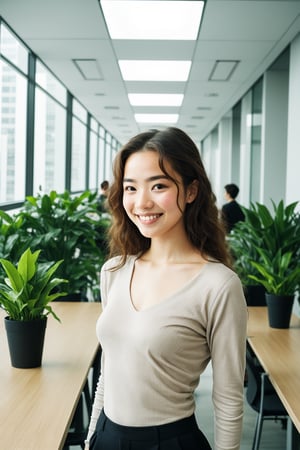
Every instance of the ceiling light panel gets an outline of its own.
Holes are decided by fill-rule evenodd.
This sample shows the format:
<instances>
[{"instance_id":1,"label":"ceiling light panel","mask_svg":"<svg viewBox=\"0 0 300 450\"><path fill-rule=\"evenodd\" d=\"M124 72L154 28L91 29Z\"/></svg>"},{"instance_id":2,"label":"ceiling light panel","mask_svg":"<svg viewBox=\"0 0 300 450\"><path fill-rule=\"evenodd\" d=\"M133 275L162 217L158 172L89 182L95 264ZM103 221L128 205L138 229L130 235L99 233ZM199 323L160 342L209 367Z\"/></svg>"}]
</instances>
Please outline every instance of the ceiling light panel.
<instances>
[{"instance_id":1,"label":"ceiling light panel","mask_svg":"<svg viewBox=\"0 0 300 450\"><path fill-rule=\"evenodd\" d=\"M151 60L120 60L118 61L122 76L125 81L187 81L191 66L191 61L173 61Z\"/></svg>"},{"instance_id":2,"label":"ceiling light panel","mask_svg":"<svg viewBox=\"0 0 300 450\"><path fill-rule=\"evenodd\" d=\"M144 114L140 113L142 114L134 114L136 122L141 123L149 123L156 124L167 123L172 124L177 123L178 119L178 114Z\"/></svg>"},{"instance_id":3,"label":"ceiling light panel","mask_svg":"<svg viewBox=\"0 0 300 450\"><path fill-rule=\"evenodd\" d=\"M150 1L146 0L142 1L128 0L100 0L101 6L111 39L148 40L196 40L197 38L203 10L204 1L192 0L194 1Z\"/></svg>"},{"instance_id":4,"label":"ceiling light panel","mask_svg":"<svg viewBox=\"0 0 300 450\"><path fill-rule=\"evenodd\" d=\"M210 81L229 81L239 62L240 61L234 60L217 60L215 63L209 78Z\"/></svg>"},{"instance_id":5,"label":"ceiling light panel","mask_svg":"<svg viewBox=\"0 0 300 450\"><path fill-rule=\"evenodd\" d=\"M96 59L73 59L73 62L85 80L103 80L103 76L99 67Z\"/></svg>"},{"instance_id":6,"label":"ceiling light panel","mask_svg":"<svg viewBox=\"0 0 300 450\"><path fill-rule=\"evenodd\" d=\"M147 94L129 93L128 95L129 101L132 106L181 106L183 100L184 94Z\"/></svg>"}]
</instances>

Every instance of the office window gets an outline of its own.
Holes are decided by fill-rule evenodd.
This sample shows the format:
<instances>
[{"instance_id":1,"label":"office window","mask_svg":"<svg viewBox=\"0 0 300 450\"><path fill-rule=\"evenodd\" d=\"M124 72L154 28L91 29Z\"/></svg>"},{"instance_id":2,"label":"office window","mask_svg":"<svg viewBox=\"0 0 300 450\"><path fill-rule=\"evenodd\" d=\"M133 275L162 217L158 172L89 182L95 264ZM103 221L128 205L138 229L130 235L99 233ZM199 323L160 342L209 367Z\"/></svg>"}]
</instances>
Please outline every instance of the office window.
<instances>
[{"instance_id":1,"label":"office window","mask_svg":"<svg viewBox=\"0 0 300 450\"><path fill-rule=\"evenodd\" d=\"M87 110L75 99L73 99L73 115L80 119L82 122L86 123L87 121Z\"/></svg>"},{"instance_id":2,"label":"office window","mask_svg":"<svg viewBox=\"0 0 300 450\"><path fill-rule=\"evenodd\" d=\"M100 129L99 133L101 138L105 139L105 129L101 126L100 125Z\"/></svg>"},{"instance_id":3,"label":"office window","mask_svg":"<svg viewBox=\"0 0 300 450\"><path fill-rule=\"evenodd\" d=\"M108 179L111 177L112 167L112 138L110 134L108 133L106 133L105 148L105 178Z\"/></svg>"},{"instance_id":4,"label":"office window","mask_svg":"<svg viewBox=\"0 0 300 450\"><path fill-rule=\"evenodd\" d=\"M102 127L100 130L100 136L98 142L99 147L98 154L98 173L99 185L105 178L105 142L104 138L105 134L101 133L101 132Z\"/></svg>"},{"instance_id":5,"label":"office window","mask_svg":"<svg viewBox=\"0 0 300 450\"><path fill-rule=\"evenodd\" d=\"M96 134L92 131L90 131L90 149L89 170L89 189L94 190L94 189L98 189L97 182L97 150L98 138Z\"/></svg>"},{"instance_id":6,"label":"office window","mask_svg":"<svg viewBox=\"0 0 300 450\"><path fill-rule=\"evenodd\" d=\"M241 102L239 102L232 108L232 155L231 166L232 182L236 183L239 187L240 183L240 158L241 136Z\"/></svg>"},{"instance_id":7,"label":"office window","mask_svg":"<svg viewBox=\"0 0 300 450\"><path fill-rule=\"evenodd\" d=\"M93 118L91 118L90 122L90 126L91 130L92 130L97 133L98 133L98 122Z\"/></svg>"},{"instance_id":8,"label":"office window","mask_svg":"<svg viewBox=\"0 0 300 450\"><path fill-rule=\"evenodd\" d=\"M0 203L11 203L24 200L25 194L26 149L26 127L27 105L27 81L25 77L15 70L5 62L0 59L0 84L1 88L0 99Z\"/></svg>"},{"instance_id":9,"label":"office window","mask_svg":"<svg viewBox=\"0 0 300 450\"><path fill-rule=\"evenodd\" d=\"M251 150L250 173L250 201L254 202L259 201L260 197L260 180L261 158L261 144L262 114L262 102L263 84L261 78L254 86L252 90L252 109L251 132Z\"/></svg>"},{"instance_id":10,"label":"office window","mask_svg":"<svg viewBox=\"0 0 300 450\"><path fill-rule=\"evenodd\" d=\"M36 62L36 83L49 93L63 105L66 106L66 101L67 97L66 92L67 92L65 88L49 70L38 60Z\"/></svg>"},{"instance_id":11,"label":"office window","mask_svg":"<svg viewBox=\"0 0 300 450\"><path fill-rule=\"evenodd\" d=\"M67 89L53 73L39 59L32 55L30 50L14 33L7 25L0 20L0 203L9 209L15 203L23 202L26 194L35 195L39 192L48 193L52 190L63 192L66 186L66 178L71 174L71 191L80 192L88 188L92 190L97 189L101 181L110 176L112 155L116 152L117 141L92 116L87 130L88 112L77 99L72 97L72 138L67 140ZM70 172L66 166L67 141L72 143L70 167ZM29 61L33 61L32 68L36 72L30 74L32 85L28 86L29 68ZM89 163L87 163L87 131L89 134ZM26 169L30 170L26 177ZM89 183L87 184L87 169ZM33 167L31 164L33 156Z\"/></svg>"},{"instance_id":12,"label":"office window","mask_svg":"<svg viewBox=\"0 0 300 450\"><path fill-rule=\"evenodd\" d=\"M219 132L219 127L217 126L212 130L211 135L211 147L210 152L211 150L210 159L210 176L212 180L212 185L213 189L215 192L219 192L223 188L220 184L221 173L220 160L220 155Z\"/></svg>"},{"instance_id":13,"label":"office window","mask_svg":"<svg viewBox=\"0 0 300 450\"><path fill-rule=\"evenodd\" d=\"M34 153L34 196L38 192L48 193L52 190L63 193L65 185L65 153L66 131L66 110L49 96L37 87L35 97L35 120Z\"/></svg>"},{"instance_id":14,"label":"office window","mask_svg":"<svg viewBox=\"0 0 300 450\"><path fill-rule=\"evenodd\" d=\"M113 138L112 143L112 159L113 161L115 157L117 152L118 152L118 144L117 140Z\"/></svg>"},{"instance_id":15,"label":"office window","mask_svg":"<svg viewBox=\"0 0 300 450\"><path fill-rule=\"evenodd\" d=\"M28 55L29 53L27 49L5 25L1 22L1 47L0 45L2 55L6 57L10 61L22 71L26 74L28 73Z\"/></svg>"},{"instance_id":16,"label":"office window","mask_svg":"<svg viewBox=\"0 0 300 450\"><path fill-rule=\"evenodd\" d=\"M87 129L85 125L79 120L75 117L73 117L72 126L72 144L71 167L71 191L73 192L84 191L86 188L86 143Z\"/></svg>"}]
</instances>

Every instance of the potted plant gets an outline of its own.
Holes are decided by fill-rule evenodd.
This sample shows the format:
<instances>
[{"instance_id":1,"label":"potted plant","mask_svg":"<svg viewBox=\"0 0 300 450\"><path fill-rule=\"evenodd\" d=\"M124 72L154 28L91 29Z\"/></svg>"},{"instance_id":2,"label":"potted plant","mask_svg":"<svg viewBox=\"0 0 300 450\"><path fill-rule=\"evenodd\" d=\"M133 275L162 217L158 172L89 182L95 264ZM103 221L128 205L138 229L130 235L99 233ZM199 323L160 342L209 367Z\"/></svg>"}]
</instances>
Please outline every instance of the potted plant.
<instances>
[{"instance_id":1,"label":"potted plant","mask_svg":"<svg viewBox=\"0 0 300 450\"><path fill-rule=\"evenodd\" d=\"M278 328L288 328L289 324L295 295L299 289L300 283L300 216L295 210L298 202L291 203L290 205L285 206L282 200L277 205L272 201L273 213L264 205L257 203L253 208L257 215L257 218L260 224L260 234L254 246L260 258L251 260L251 264L258 274L250 274L249 278L263 286L266 291L266 300L268 308L269 323L271 327Z\"/></svg>"},{"instance_id":2,"label":"potted plant","mask_svg":"<svg viewBox=\"0 0 300 450\"><path fill-rule=\"evenodd\" d=\"M73 196L67 191L61 194L54 191L48 194L27 197L23 209L18 213L18 218L22 220L22 225L20 230L21 238L26 240L31 249L41 249L40 260L46 262L63 260L57 271L58 277L70 280L68 286L64 289L67 293L67 298L83 300L87 300L87 292L91 293L94 300L99 300L99 276L101 267L106 257L106 231L110 223L109 219L102 216L97 209L97 194L86 191L77 196ZM60 286L56 287L61 290Z\"/></svg>"},{"instance_id":3,"label":"potted plant","mask_svg":"<svg viewBox=\"0 0 300 450\"><path fill-rule=\"evenodd\" d=\"M245 221L238 222L228 236L228 242L232 256L234 268L241 280L248 306L266 306L265 293L265 287L250 277L260 274L257 270L251 263L253 260L258 261L261 259L257 250L257 243L259 247L262 240L262 232L261 223L257 216L257 212L255 210L255 205L251 205L250 209L242 207L245 217Z\"/></svg>"},{"instance_id":4,"label":"potted plant","mask_svg":"<svg viewBox=\"0 0 300 450\"><path fill-rule=\"evenodd\" d=\"M27 368L38 367L41 365L45 333L48 315L52 314L58 321L59 319L51 307L50 302L64 295L64 292L52 292L56 287L68 280L53 277L62 261L58 261L55 263L38 263L37 261L40 253L40 249L32 253L30 247L23 252L16 266L10 260L1 258L0 262L6 274L5 282L0 284L0 306L6 311L5 323L12 366L20 368Z\"/></svg>"},{"instance_id":5,"label":"potted plant","mask_svg":"<svg viewBox=\"0 0 300 450\"><path fill-rule=\"evenodd\" d=\"M282 253L280 249L274 256L265 249L258 249L262 262L252 261L252 265L258 270L260 276L250 275L251 278L265 287L266 291L266 299L268 310L269 323L272 328L288 328L290 321L294 300L295 294L299 288L300 274L300 267L293 267L293 252Z\"/></svg>"}]
</instances>

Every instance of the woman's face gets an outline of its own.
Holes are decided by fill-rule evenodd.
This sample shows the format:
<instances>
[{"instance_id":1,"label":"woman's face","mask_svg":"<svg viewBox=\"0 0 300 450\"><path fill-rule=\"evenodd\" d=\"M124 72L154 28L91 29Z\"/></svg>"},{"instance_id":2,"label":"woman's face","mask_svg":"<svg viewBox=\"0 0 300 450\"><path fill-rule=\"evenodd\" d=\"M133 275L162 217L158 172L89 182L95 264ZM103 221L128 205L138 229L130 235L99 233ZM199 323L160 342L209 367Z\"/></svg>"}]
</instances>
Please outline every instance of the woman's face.
<instances>
[{"instance_id":1,"label":"woman's face","mask_svg":"<svg viewBox=\"0 0 300 450\"><path fill-rule=\"evenodd\" d=\"M169 163L165 162L165 169L176 181L179 188L179 193L176 184L163 173L159 166L158 154L154 151L140 151L133 154L127 159L124 170L123 189L123 205L128 216L137 227L142 235L149 238L164 237L169 233L183 228L183 214L186 204L194 200L196 194L194 193L195 189L190 188L185 193L181 178L171 167Z\"/></svg>"}]
</instances>

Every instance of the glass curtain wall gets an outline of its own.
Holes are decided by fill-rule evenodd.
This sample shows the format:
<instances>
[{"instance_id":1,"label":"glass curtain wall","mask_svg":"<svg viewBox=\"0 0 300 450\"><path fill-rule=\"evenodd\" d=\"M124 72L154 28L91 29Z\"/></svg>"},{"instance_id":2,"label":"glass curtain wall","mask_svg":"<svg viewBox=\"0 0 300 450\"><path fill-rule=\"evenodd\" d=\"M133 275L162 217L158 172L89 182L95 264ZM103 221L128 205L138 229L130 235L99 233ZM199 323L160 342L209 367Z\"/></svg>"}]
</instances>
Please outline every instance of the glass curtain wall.
<instances>
[{"instance_id":1,"label":"glass curtain wall","mask_svg":"<svg viewBox=\"0 0 300 450\"><path fill-rule=\"evenodd\" d=\"M64 190L65 182L65 163L64 152L66 137L66 110L45 93L37 87L35 95L35 127L34 150L34 195L38 192L43 193L48 193L54 188L61 193Z\"/></svg>"},{"instance_id":2,"label":"glass curtain wall","mask_svg":"<svg viewBox=\"0 0 300 450\"><path fill-rule=\"evenodd\" d=\"M1 47L0 72L0 84L1 88L0 99L0 203L10 203L24 200L25 194L26 158L26 127L27 111L28 63L28 52L19 40L13 36L13 35L5 25L1 24L0 32L1 40Z\"/></svg>"},{"instance_id":3,"label":"glass curtain wall","mask_svg":"<svg viewBox=\"0 0 300 450\"><path fill-rule=\"evenodd\" d=\"M71 179L71 191L75 192L84 191L86 184L86 171L87 149L87 113L85 109L73 98L73 110L72 133Z\"/></svg>"},{"instance_id":4,"label":"glass curtain wall","mask_svg":"<svg viewBox=\"0 0 300 450\"><path fill-rule=\"evenodd\" d=\"M231 166L232 182L240 186L240 158L241 136L241 102L237 103L232 110L232 155Z\"/></svg>"},{"instance_id":5,"label":"glass curtain wall","mask_svg":"<svg viewBox=\"0 0 300 450\"><path fill-rule=\"evenodd\" d=\"M97 148L98 148L98 126L97 122L91 118L89 134L90 132L89 143L89 190L97 190L98 188L97 182L98 178Z\"/></svg>"},{"instance_id":6,"label":"glass curtain wall","mask_svg":"<svg viewBox=\"0 0 300 450\"><path fill-rule=\"evenodd\" d=\"M39 193L49 193L52 189L62 193L70 184L71 192L80 192L86 189L96 190L105 177L109 179L111 175L112 159L120 143L75 99L55 76L30 50L17 36L9 26L0 18L0 188L0 209L12 209L23 203L26 195L35 195ZM67 98L72 98L72 116L70 130L71 140L67 136ZM71 173L71 179L69 184L66 179L66 173ZM67 161L71 161L66 168Z\"/></svg>"},{"instance_id":7,"label":"glass curtain wall","mask_svg":"<svg viewBox=\"0 0 300 450\"><path fill-rule=\"evenodd\" d=\"M250 201L253 202L259 201L260 195L260 180L261 160L262 120L262 103L263 83L261 78L253 87L252 92L252 109L251 132L251 149L250 172Z\"/></svg>"},{"instance_id":8,"label":"glass curtain wall","mask_svg":"<svg viewBox=\"0 0 300 450\"><path fill-rule=\"evenodd\" d=\"M40 85L36 87L35 94L34 149L34 183L33 187L34 193L48 193L54 188L59 192L63 192L65 185L65 162L64 153L66 138L66 90L50 72L43 66L41 62L37 61L36 66L36 82Z\"/></svg>"},{"instance_id":9,"label":"glass curtain wall","mask_svg":"<svg viewBox=\"0 0 300 450\"><path fill-rule=\"evenodd\" d=\"M106 158L105 143L105 129L102 127L100 127L99 136L99 146L98 155L99 155L98 162L99 183L99 187L101 183L105 178L105 166L106 168L105 162Z\"/></svg>"}]
</instances>

